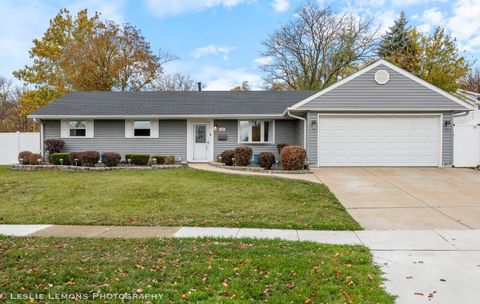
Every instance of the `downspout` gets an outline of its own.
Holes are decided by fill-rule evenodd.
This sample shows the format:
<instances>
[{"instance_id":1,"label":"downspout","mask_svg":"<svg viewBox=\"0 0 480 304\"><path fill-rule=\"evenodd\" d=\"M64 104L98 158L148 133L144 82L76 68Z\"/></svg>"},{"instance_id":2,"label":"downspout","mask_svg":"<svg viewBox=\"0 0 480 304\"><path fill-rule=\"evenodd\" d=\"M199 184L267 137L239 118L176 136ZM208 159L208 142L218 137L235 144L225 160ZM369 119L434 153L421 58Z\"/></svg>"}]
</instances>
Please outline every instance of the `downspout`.
<instances>
[{"instance_id":1,"label":"downspout","mask_svg":"<svg viewBox=\"0 0 480 304\"><path fill-rule=\"evenodd\" d=\"M305 118L303 117L294 115L290 113L290 110L287 110L287 115L293 118L295 118L303 121L304 125L304 136L303 145L306 151L307 149L307 122Z\"/></svg>"}]
</instances>

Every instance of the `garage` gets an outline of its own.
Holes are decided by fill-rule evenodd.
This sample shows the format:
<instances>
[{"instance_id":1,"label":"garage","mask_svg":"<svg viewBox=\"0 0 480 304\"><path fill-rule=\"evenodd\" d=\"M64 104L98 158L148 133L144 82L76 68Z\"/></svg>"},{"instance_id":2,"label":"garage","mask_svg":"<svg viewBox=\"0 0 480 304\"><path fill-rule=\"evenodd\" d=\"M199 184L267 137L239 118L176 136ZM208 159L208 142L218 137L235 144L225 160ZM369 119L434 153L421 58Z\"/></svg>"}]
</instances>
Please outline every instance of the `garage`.
<instances>
[{"instance_id":1,"label":"garage","mask_svg":"<svg viewBox=\"0 0 480 304\"><path fill-rule=\"evenodd\" d=\"M330 115L320 114L318 118L318 166L441 166L442 126L442 116L438 114L429 115L425 114L414 115L410 114L403 114L399 115L387 114Z\"/></svg>"}]
</instances>

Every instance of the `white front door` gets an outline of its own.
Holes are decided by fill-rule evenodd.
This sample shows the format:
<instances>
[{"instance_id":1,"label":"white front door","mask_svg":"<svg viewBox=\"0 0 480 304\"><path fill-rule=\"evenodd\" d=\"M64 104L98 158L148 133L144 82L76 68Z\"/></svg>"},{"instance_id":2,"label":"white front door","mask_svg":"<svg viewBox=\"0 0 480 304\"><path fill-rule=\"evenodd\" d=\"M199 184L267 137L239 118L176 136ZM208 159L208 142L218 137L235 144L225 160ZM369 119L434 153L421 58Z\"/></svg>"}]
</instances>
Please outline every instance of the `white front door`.
<instances>
[{"instance_id":1,"label":"white front door","mask_svg":"<svg viewBox=\"0 0 480 304\"><path fill-rule=\"evenodd\" d=\"M209 141L209 123L195 123L191 126L193 126L193 161L208 161Z\"/></svg>"}]
</instances>

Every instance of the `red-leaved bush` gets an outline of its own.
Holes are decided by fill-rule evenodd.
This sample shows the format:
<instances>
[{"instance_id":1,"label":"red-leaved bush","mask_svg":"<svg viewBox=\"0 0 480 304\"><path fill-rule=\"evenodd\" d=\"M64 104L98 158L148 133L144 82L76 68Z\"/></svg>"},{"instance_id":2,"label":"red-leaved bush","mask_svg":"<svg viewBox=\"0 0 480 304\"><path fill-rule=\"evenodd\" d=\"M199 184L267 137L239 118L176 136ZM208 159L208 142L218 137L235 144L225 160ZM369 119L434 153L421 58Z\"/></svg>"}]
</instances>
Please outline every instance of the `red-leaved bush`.
<instances>
[{"instance_id":1,"label":"red-leaved bush","mask_svg":"<svg viewBox=\"0 0 480 304\"><path fill-rule=\"evenodd\" d=\"M18 160L20 164L29 164L29 159L32 153L33 152L27 151L20 151L18 155Z\"/></svg>"},{"instance_id":2,"label":"red-leaved bush","mask_svg":"<svg viewBox=\"0 0 480 304\"><path fill-rule=\"evenodd\" d=\"M252 157L253 152L251 148L246 146L241 146L234 149L234 153L235 163L238 166L245 166L249 165Z\"/></svg>"},{"instance_id":3,"label":"red-leaved bush","mask_svg":"<svg viewBox=\"0 0 480 304\"><path fill-rule=\"evenodd\" d=\"M29 158L28 164L29 163L31 165L39 165L39 159L41 162L41 155L36 153L32 153Z\"/></svg>"},{"instance_id":4,"label":"red-leaved bush","mask_svg":"<svg viewBox=\"0 0 480 304\"><path fill-rule=\"evenodd\" d=\"M259 166L266 169L271 169L275 162L275 157L273 153L269 152L260 152L258 156Z\"/></svg>"},{"instance_id":5,"label":"red-leaved bush","mask_svg":"<svg viewBox=\"0 0 480 304\"><path fill-rule=\"evenodd\" d=\"M234 151L232 150L225 150L227 151L223 151L220 155L220 161L226 165L228 166L232 166L233 165Z\"/></svg>"},{"instance_id":6,"label":"red-leaved bush","mask_svg":"<svg viewBox=\"0 0 480 304\"><path fill-rule=\"evenodd\" d=\"M279 156L280 155L283 148L291 145L285 143L281 143L276 145Z\"/></svg>"},{"instance_id":7,"label":"red-leaved bush","mask_svg":"<svg viewBox=\"0 0 480 304\"><path fill-rule=\"evenodd\" d=\"M82 166L84 166L93 167L98 161L100 157L100 156L99 152L95 151L84 151L83 153L82 151L80 157Z\"/></svg>"},{"instance_id":8,"label":"red-leaved bush","mask_svg":"<svg viewBox=\"0 0 480 304\"><path fill-rule=\"evenodd\" d=\"M115 167L119 164L121 160L121 156L119 153L111 152L106 152L102 154L103 156L103 160L104 164L108 167Z\"/></svg>"},{"instance_id":9,"label":"red-leaved bush","mask_svg":"<svg viewBox=\"0 0 480 304\"><path fill-rule=\"evenodd\" d=\"M306 156L306 151L303 147L297 146L287 146L282 149L280 157L281 158L281 162L283 169L288 170L302 170L304 167Z\"/></svg>"},{"instance_id":10,"label":"red-leaved bush","mask_svg":"<svg viewBox=\"0 0 480 304\"><path fill-rule=\"evenodd\" d=\"M69 163L72 165L76 166L80 166L82 165L81 160L81 156L82 152L70 152L69 155Z\"/></svg>"}]
</instances>

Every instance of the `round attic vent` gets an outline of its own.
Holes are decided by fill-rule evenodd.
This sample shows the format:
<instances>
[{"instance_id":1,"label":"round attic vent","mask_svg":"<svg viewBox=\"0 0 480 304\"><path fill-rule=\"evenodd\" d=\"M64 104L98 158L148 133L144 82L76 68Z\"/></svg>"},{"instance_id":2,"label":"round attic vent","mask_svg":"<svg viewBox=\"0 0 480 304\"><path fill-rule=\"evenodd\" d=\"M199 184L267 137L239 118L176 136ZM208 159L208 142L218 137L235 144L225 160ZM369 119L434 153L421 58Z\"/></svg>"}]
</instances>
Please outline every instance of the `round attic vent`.
<instances>
[{"instance_id":1,"label":"round attic vent","mask_svg":"<svg viewBox=\"0 0 480 304\"><path fill-rule=\"evenodd\" d=\"M375 74L375 80L378 84L382 85L386 84L389 80L389 73L385 70L378 70Z\"/></svg>"}]
</instances>

